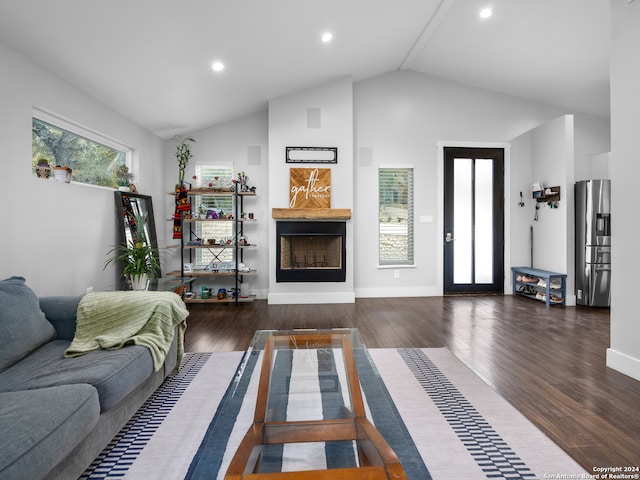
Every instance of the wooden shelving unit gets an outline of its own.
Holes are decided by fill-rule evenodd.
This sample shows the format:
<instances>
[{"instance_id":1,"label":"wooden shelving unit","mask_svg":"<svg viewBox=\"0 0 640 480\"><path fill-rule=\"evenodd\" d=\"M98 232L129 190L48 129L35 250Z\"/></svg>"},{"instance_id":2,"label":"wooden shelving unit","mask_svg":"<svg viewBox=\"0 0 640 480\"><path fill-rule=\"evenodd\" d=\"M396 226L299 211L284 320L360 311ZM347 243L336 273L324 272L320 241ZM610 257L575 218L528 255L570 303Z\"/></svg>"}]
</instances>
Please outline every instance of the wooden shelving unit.
<instances>
[{"instance_id":1,"label":"wooden shelving unit","mask_svg":"<svg viewBox=\"0 0 640 480\"><path fill-rule=\"evenodd\" d=\"M198 188L187 191L191 199L199 195L228 196L233 197L233 218L202 218L188 217L182 219L183 229L183 234L180 245L175 245L168 247L180 249L181 255L181 269L167 273L167 276L198 279L222 277L232 277L236 294L233 298L218 299L215 291L211 293L211 298L184 298L185 303L212 304L246 303L254 300L256 296L239 296L240 288L245 276L255 275L257 271L253 269L248 270L240 269L240 265L244 259L243 251L257 248L257 244L241 244L240 240L244 235L244 224L257 221L251 218L241 218L245 197L256 197L255 192L238 192L209 188ZM225 243L208 243L192 244L195 240L194 228L198 223L223 222L232 224L232 241ZM183 269L186 261L193 262L193 252L199 250L207 250L213 252L216 259L222 251L233 251L233 268L228 268L229 262L219 262L226 264L224 269L216 270L212 268L188 270Z\"/></svg>"},{"instance_id":2,"label":"wooden shelving unit","mask_svg":"<svg viewBox=\"0 0 640 480\"><path fill-rule=\"evenodd\" d=\"M252 303L255 299L255 295L252 295L248 297L239 297L236 299L224 299L220 300L215 297L209 299L195 298L184 298L185 303L196 304L224 304L247 303Z\"/></svg>"}]
</instances>

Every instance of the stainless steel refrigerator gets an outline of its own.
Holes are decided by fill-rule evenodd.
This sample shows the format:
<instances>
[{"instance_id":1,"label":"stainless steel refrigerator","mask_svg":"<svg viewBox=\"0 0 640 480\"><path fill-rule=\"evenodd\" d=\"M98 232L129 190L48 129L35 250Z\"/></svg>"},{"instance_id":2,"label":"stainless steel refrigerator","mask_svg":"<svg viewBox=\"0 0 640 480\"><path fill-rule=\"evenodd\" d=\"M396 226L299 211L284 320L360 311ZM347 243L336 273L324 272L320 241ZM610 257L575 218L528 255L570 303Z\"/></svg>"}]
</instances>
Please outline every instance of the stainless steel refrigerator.
<instances>
[{"instance_id":1,"label":"stainless steel refrigerator","mask_svg":"<svg viewBox=\"0 0 640 480\"><path fill-rule=\"evenodd\" d=\"M610 307L611 261L611 217L610 200L611 184L610 180L588 180L575 183L575 220L576 260L575 270L576 276L575 282L576 304L581 305L599 307Z\"/></svg>"}]
</instances>

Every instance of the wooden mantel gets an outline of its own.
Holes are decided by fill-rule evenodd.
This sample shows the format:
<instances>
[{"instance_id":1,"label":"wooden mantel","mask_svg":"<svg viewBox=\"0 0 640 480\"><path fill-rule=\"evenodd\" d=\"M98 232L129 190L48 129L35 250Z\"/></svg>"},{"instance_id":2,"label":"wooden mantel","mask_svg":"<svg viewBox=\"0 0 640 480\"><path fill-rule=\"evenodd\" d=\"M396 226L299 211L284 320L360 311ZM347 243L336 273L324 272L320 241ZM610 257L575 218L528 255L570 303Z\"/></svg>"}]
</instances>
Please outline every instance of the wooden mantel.
<instances>
[{"instance_id":1,"label":"wooden mantel","mask_svg":"<svg viewBox=\"0 0 640 480\"><path fill-rule=\"evenodd\" d=\"M277 219L289 219L312 220L346 220L351 218L351 209L321 208L272 208L272 218Z\"/></svg>"}]
</instances>

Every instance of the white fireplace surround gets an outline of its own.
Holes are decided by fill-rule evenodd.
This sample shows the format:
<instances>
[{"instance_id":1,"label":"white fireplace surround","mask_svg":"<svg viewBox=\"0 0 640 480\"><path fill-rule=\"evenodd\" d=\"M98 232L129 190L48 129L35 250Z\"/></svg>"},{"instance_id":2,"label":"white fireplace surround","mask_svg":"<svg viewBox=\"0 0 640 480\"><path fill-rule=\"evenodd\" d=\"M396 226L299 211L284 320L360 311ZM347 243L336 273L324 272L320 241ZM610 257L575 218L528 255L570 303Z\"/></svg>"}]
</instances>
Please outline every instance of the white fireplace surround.
<instances>
[{"instance_id":1,"label":"white fireplace surround","mask_svg":"<svg viewBox=\"0 0 640 480\"><path fill-rule=\"evenodd\" d=\"M304 91L270 100L268 108L268 148L269 154L268 183L269 209L272 214L268 235L269 266L268 271L268 303L275 304L355 303L354 224L350 219L354 203L354 150L353 81L349 76ZM344 282L276 282L276 223L285 219L278 217L279 212L290 216L295 215L297 220L311 220L316 221L341 220L335 216L348 215L340 219L346 223L346 252L345 271L346 277ZM330 147L338 149L337 162L322 166L331 169L331 209L290 209L290 169L297 165L285 161L286 147L291 145L314 147ZM322 119L320 128L309 128L306 119L308 108L317 109Z\"/></svg>"},{"instance_id":2,"label":"white fireplace surround","mask_svg":"<svg viewBox=\"0 0 640 480\"><path fill-rule=\"evenodd\" d=\"M349 282L352 282L353 272L349 271L349 265L353 265L353 253L349 247L353 242L349 241L351 227L351 209L305 209L273 208L272 213L274 224L274 247L277 251L279 239L277 233L286 224L297 225L304 229L304 224L309 224L309 226L327 224L340 224L344 233L343 243L344 255L342 262L344 269L345 279L337 281L278 281L276 273L280 259L280 255L276 255L276 259L273 265L275 271L270 273L273 279L269 293L268 300L270 304L314 304L337 303L355 303L355 293Z\"/></svg>"}]
</instances>

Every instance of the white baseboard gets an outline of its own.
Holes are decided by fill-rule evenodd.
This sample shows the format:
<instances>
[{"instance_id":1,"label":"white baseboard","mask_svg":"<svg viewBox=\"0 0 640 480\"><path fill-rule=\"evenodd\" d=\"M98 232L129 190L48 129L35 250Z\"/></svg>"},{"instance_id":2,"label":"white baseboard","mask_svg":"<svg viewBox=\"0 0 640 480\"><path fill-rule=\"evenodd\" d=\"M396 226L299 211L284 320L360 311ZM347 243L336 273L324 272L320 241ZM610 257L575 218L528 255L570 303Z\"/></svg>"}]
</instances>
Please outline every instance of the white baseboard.
<instances>
[{"instance_id":1,"label":"white baseboard","mask_svg":"<svg viewBox=\"0 0 640 480\"><path fill-rule=\"evenodd\" d=\"M317 293L311 292L306 292L302 293L269 293L268 298L268 303L273 305L286 304L326 304L349 303L355 303L355 294L352 292L321 292Z\"/></svg>"},{"instance_id":2,"label":"white baseboard","mask_svg":"<svg viewBox=\"0 0 640 480\"><path fill-rule=\"evenodd\" d=\"M256 299L260 299L263 300L267 299L268 295L268 290L264 289L257 289L255 290L251 290L251 294L255 296Z\"/></svg>"},{"instance_id":3,"label":"white baseboard","mask_svg":"<svg viewBox=\"0 0 640 480\"><path fill-rule=\"evenodd\" d=\"M574 294L566 294L565 303L566 306L576 306L576 295Z\"/></svg>"},{"instance_id":4,"label":"white baseboard","mask_svg":"<svg viewBox=\"0 0 640 480\"><path fill-rule=\"evenodd\" d=\"M441 296L442 292L436 287L376 287L372 288L357 288L355 292L356 298L378 298L401 297L424 297Z\"/></svg>"},{"instance_id":5,"label":"white baseboard","mask_svg":"<svg viewBox=\"0 0 640 480\"><path fill-rule=\"evenodd\" d=\"M606 354L606 363L607 367L614 369L630 377L640 381L640 360L608 347Z\"/></svg>"}]
</instances>

